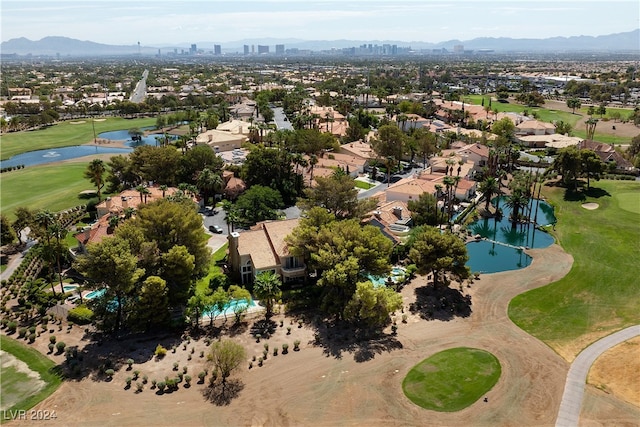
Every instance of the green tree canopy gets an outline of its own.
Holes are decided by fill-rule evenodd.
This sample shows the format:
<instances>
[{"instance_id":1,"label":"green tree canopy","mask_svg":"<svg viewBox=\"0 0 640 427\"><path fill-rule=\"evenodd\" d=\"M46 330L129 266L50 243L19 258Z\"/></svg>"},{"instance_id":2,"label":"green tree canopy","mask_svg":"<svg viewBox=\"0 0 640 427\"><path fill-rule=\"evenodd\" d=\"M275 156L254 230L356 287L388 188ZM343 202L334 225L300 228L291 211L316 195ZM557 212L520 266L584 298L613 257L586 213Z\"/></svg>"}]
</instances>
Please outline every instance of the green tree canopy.
<instances>
[{"instance_id":1,"label":"green tree canopy","mask_svg":"<svg viewBox=\"0 0 640 427\"><path fill-rule=\"evenodd\" d=\"M445 223L447 220L446 215L438 209L436 197L431 194L425 192L419 196L417 200L410 200L408 203L408 207L411 212L411 216L414 224L418 226L423 225L429 225L434 226Z\"/></svg>"},{"instance_id":2,"label":"green tree canopy","mask_svg":"<svg viewBox=\"0 0 640 427\"><path fill-rule=\"evenodd\" d=\"M186 303L195 277L195 256L189 253L188 249L182 245L175 245L161 256L162 264L162 277L166 280L168 287L168 301L173 306Z\"/></svg>"},{"instance_id":3,"label":"green tree canopy","mask_svg":"<svg viewBox=\"0 0 640 427\"><path fill-rule=\"evenodd\" d=\"M461 280L469 277L469 269L465 265L468 259L467 251L466 247L461 239L452 233L441 233L438 229L430 227L425 227L415 236L415 240L409 252L410 259L414 262L417 267L419 272L423 274L430 272L433 276L434 286L438 286L441 282L441 275L449 273Z\"/></svg>"},{"instance_id":4,"label":"green tree canopy","mask_svg":"<svg viewBox=\"0 0 640 427\"><path fill-rule=\"evenodd\" d=\"M379 328L384 326L389 320L389 315L402 307L402 296L392 289L383 286L379 287L375 287L370 281L357 283L356 290L346 306L344 312L345 320L351 321L372 328Z\"/></svg>"},{"instance_id":5,"label":"green tree canopy","mask_svg":"<svg viewBox=\"0 0 640 427\"><path fill-rule=\"evenodd\" d=\"M256 224L257 222L277 218L277 210L283 208L284 206L280 193L272 188L259 185L254 185L242 194L238 199L235 205L236 211L240 217L245 222L249 224Z\"/></svg>"},{"instance_id":6,"label":"green tree canopy","mask_svg":"<svg viewBox=\"0 0 640 427\"><path fill-rule=\"evenodd\" d=\"M224 384L233 371L239 367L242 362L246 359L246 351L241 345L232 340L224 339L226 340L217 341L212 344L210 355L214 370L218 372Z\"/></svg>"},{"instance_id":7,"label":"green tree canopy","mask_svg":"<svg viewBox=\"0 0 640 427\"><path fill-rule=\"evenodd\" d=\"M274 302L279 299L282 293L280 288L282 284L279 276L272 272L260 272L256 277L253 286L253 290L256 297L264 303L266 308L266 318L271 318Z\"/></svg>"},{"instance_id":8,"label":"green tree canopy","mask_svg":"<svg viewBox=\"0 0 640 427\"><path fill-rule=\"evenodd\" d=\"M105 184L106 175L107 169L106 169L104 161L100 159L93 159L89 164L84 172L84 177L97 187L98 201L102 200L101 199L101 191Z\"/></svg>"},{"instance_id":9,"label":"green tree canopy","mask_svg":"<svg viewBox=\"0 0 640 427\"><path fill-rule=\"evenodd\" d=\"M143 282L137 293L137 299L132 306L129 323L133 329L144 331L146 332L155 327L166 325L170 319L168 290L166 281L160 277L156 276L149 276Z\"/></svg>"},{"instance_id":10,"label":"green tree canopy","mask_svg":"<svg viewBox=\"0 0 640 427\"><path fill-rule=\"evenodd\" d=\"M315 180L317 185L313 187L305 189L305 194L307 198L299 200L299 205L304 209L310 209L315 206L320 206L325 208L339 219L346 218L358 218L375 208L375 201L370 199L364 200L358 200L358 191L355 187L355 181L351 176L344 174L334 174L328 177L316 177Z\"/></svg>"}]
</instances>

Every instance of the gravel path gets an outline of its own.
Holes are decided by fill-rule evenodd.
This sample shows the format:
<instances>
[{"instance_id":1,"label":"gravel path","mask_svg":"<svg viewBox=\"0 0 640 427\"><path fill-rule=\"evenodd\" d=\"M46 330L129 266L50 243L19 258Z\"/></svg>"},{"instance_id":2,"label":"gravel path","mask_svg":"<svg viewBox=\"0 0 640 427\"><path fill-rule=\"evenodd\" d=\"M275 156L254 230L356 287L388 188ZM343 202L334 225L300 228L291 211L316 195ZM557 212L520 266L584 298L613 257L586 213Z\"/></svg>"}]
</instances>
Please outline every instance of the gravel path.
<instances>
[{"instance_id":1,"label":"gravel path","mask_svg":"<svg viewBox=\"0 0 640 427\"><path fill-rule=\"evenodd\" d=\"M600 355L609 349L640 334L640 325L635 325L617 332L601 339L585 349L576 357L569 370L561 403L556 422L556 427L573 427L578 425L586 380L590 367Z\"/></svg>"}]
</instances>

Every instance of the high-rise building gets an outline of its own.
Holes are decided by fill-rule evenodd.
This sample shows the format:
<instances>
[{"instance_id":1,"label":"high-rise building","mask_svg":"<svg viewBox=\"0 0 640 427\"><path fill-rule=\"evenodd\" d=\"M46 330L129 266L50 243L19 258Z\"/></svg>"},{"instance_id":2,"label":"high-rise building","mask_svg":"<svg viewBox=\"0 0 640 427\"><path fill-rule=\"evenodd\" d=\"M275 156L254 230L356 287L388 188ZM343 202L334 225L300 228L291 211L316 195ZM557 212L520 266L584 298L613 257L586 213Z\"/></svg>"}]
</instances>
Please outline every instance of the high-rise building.
<instances>
[{"instance_id":1,"label":"high-rise building","mask_svg":"<svg viewBox=\"0 0 640 427\"><path fill-rule=\"evenodd\" d=\"M221 45L214 45L214 55L221 55Z\"/></svg>"},{"instance_id":2,"label":"high-rise building","mask_svg":"<svg viewBox=\"0 0 640 427\"><path fill-rule=\"evenodd\" d=\"M265 54L269 53L269 46L267 45L258 45L258 54Z\"/></svg>"},{"instance_id":3,"label":"high-rise building","mask_svg":"<svg viewBox=\"0 0 640 427\"><path fill-rule=\"evenodd\" d=\"M249 55L250 52L249 45L244 45L243 48L244 55Z\"/></svg>"},{"instance_id":4,"label":"high-rise building","mask_svg":"<svg viewBox=\"0 0 640 427\"><path fill-rule=\"evenodd\" d=\"M284 55L285 51L285 45L283 44L276 44L275 47L275 53L279 55Z\"/></svg>"},{"instance_id":5,"label":"high-rise building","mask_svg":"<svg viewBox=\"0 0 640 427\"><path fill-rule=\"evenodd\" d=\"M191 44L190 51L189 49L189 54L194 55L197 53L197 45L195 44Z\"/></svg>"}]
</instances>

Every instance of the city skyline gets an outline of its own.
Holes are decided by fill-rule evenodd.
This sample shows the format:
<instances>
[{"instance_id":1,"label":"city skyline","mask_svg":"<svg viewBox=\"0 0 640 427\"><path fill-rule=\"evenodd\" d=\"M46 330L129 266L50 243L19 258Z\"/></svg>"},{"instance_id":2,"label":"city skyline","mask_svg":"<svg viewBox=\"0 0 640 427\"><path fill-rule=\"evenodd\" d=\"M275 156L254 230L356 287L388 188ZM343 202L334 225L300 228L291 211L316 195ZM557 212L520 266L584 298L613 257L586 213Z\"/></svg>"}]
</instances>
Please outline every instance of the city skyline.
<instances>
[{"instance_id":1,"label":"city skyline","mask_svg":"<svg viewBox=\"0 0 640 427\"><path fill-rule=\"evenodd\" d=\"M178 2L141 0L134 4L120 0L105 2L71 1L23 1L3 1L1 7L2 41L23 37L34 40L49 36L61 36L107 44L162 46L209 42L222 44L246 39L355 40L422 42L437 43L453 39L468 40L479 37L546 38L560 36L595 36L630 31L640 28L640 2L621 0L611 2L566 0L553 2L466 1L441 3L409 0L400 4L387 0L364 0L299 2L290 0L242 1L188 1Z\"/></svg>"}]
</instances>

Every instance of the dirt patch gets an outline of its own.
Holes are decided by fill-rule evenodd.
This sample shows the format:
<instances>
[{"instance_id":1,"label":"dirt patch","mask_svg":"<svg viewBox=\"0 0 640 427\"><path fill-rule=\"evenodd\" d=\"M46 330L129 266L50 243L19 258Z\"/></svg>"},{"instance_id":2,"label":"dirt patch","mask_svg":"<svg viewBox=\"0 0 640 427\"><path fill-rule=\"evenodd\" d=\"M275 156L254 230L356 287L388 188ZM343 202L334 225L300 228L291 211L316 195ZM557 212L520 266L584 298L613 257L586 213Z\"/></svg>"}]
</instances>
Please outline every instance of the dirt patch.
<instances>
[{"instance_id":1,"label":"dirt patch","mask_svg":"<svg viewBox=\"0 0 640 427\"><path fill-rule=\"evenodd\" d=\"M0 350L0 370L2 373L2 402L0 406L0 410L4 411L10 408L17 403L33 395L45 387L45 383L37 372L31 370L26 363L18 359L10 353Z\"/></svg>"},{"instance_id":2,"label":"dirt patch","mask_svg":"<svg viewBox=\"0 0 640 427\"><path fill-rule=\"evenodd\" d=\"M599 204L597 203L589 202L591 203L585 203L580 206L583 208L589 210L595 210L599 208Z\"/></svg>"},{"instance_id":3,"label":"dirt patch","mask_svg":"<svg viewBox=\"0 0 640 427\"><path fill-rule=\"evenodd\" d=\"M588 383L593 385L622 399L630 403L640 407L640 337L637 337L613 347L598 358L591 368L588 378Z\"/></svg>"},{"instance_id":4,"label":"dirt patch","mask_svg":"<svg viewBox=\"0 0 640 427\"><path fill-rule=\"evenodd\" d=\"M175 374L173 363L186 367L194 379L191 387L159 396L147 384L142 393L124 389L125 379L132 374L125 366L119 366L112 382L92 376L76 381L67 381L51 396L34 408L56 410L58 418L55 425L95 425L118 426L159 425L271 426L360 425L375 426L472 425L527 426L554 425L569 364L548 346L516 327L507 316L508 303L515 295L560 279L570 270L573 259L555 244L548 248L531 250L533 264L522 270L483 275L469 287L462 286L462 294L471 300L469 316L453 316L438 320L426 320L408 309L416 300L416 290L429 285L424 277L419 277L401 290L405 312L396 314L398 328L397 336L389 335L374 341L359 340L340 329L329 327L314 329L307 324L300 328L295 320L279 314L274 319L277 324L273 337L258 343L249 333L257 318L249 320L247 326L229 334L247 349L248 358L239 373L233 377L243 383L238 395L222 407L206 401L203 395L205 384L197 384L197 373L207 365L206 358L200 358L200 352L208 349L203 337L189 343L177 342L175 354L170 350L163 360L157 362L152 355L158 340L105 342L98 347L88 342L64 337L68 344L84 344L103 354L119 352L121 360L131 356L136 362L133 368L152 380ZM459 346L479 348L494 354L500 361L502 373L498 383L479 401L458 413L438 413L422 409L408 400L402 390L402 380L413 366L437 352ZM261 357L265 341L270 347L270 353L263 367L248 367L253 356ZM272 355L273 348L289 342L289 354ZM594 419L604 419L612 410L605 408L588 415ZM36 341L37 348L46 353L47 333ZM293 340L300 340L300 351L292 351ZM630 419L633 415L623 405L623 415ZM316 332L329 341L318 343ZM94 360L96 355L86 355L84 360ZM15 425L27 424L16 420Z\"/></svg>"}]
</instances>

